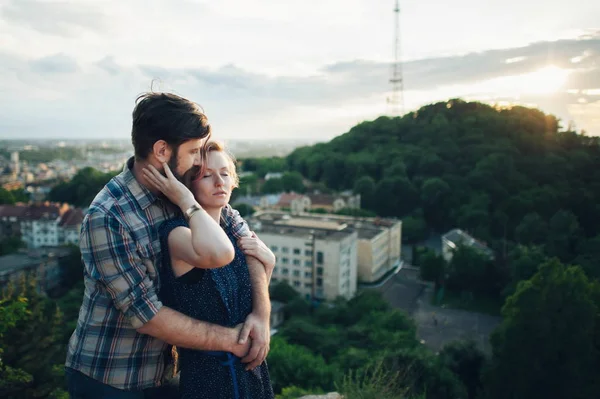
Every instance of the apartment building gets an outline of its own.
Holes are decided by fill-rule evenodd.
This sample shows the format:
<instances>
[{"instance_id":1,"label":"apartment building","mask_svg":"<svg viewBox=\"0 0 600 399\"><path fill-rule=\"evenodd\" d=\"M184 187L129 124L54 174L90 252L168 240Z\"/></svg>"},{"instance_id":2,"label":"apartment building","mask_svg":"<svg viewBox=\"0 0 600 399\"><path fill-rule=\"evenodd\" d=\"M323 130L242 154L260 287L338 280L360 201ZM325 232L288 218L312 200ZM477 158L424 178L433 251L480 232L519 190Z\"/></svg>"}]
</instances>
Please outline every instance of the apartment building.
<instances>
[{"instance_id":1,"label":"apartment building","mask_svg":"<svg viewBox=\"0 0 600 399\"><path fill-rule=\"evenodd\" d=\"M350 299L355 294L357 285L357 232L339 224L325 221L290 218L288 214L283 212L268 212L259 214L250 221L251 226L261 238L272 250L277 258L277 264L274 271L272 281L285 281L307 298L333 300L340 296Z\"/></svg>"},{"instance_id":2,"label":"apartment building","mask_svg":"<svg viewBox=\"0 0 600 399\"><path fill-rule=\"evenodd\" d=\"M301 294L319 299L333 299L337 296L351 297L355 293L357 281L366 282L374 282L396 267L400 266L402 224L400 220L376 218L359 218L346 216L325 214L304 214L293 215L287 212L266 210L256 213L250 222L265 243L270 246L277 257L277 269L274 273L275 280L285 280Z\"/></svg>"},{"instance_id":3,"label":"apartment building","mask_svg":"<svg viewBox=\"0 0 600 399\"><path fill-rule=\"evenodd\" d=\"M0 206L0 232L5 236L13 235L20 236L28 248L54 247L66 244L78 244L80 227L83 220L83 211L78 208L73 208L66 204L56 204L48 202L28 205L10 205Z\"/></svg>"}]
</instances>

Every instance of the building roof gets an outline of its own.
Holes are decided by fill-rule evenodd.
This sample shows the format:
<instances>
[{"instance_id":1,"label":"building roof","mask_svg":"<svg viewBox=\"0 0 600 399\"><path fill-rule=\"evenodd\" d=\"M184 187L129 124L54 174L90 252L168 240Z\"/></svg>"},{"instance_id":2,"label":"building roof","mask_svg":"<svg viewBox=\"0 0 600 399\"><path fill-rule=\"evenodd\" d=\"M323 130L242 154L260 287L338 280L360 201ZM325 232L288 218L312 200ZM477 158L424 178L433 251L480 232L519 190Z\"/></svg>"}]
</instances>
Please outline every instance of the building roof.
<instances>
[{"instance_id":1,"label":"building roof","mask_svg":"<svg viewBox=\"0 0 600 399\"><path fill-rule=\"evenodd\" d=\"M68 227L75 227L81 225L84 217L82 209L78 208L71 208L63 214L59 223L59 226Z\"/></svg>"},{"instance_id":2,"label":"building roof","mask_svg":"<svg viewBox=\"0 0 600 399\"><path fill-rule=\"evenodd\" d=\"M83 213L81 209L75 208L70 208L68 204L61 204L46 202L40 203L26 205L22 204L12 205L4 205L0 206L0 217L15 217L21 220L39 220L43 219L48 220L54 220L60 217L65 218L65 225L75 225L82 222L83 218Z\"/></svg>"},{"instance_id":3,"label":"building roof","mask_svg":"<svg viewBox=\"0 0 600 399\"><path fill-rule=\"evenodd\" d=\"M348 230L357 231L359 239L372 239L401 221L394 219L354 217L351 216L303 213L303 214L291 216L288 212L268 210L255 213L252 218L260 221L264 224L268 224L280 226L297 227L335 231L343 231Z\"/></svg>"},{"instance_id":4,"label":"building roof","mask_svg":"<svg viewBox=\"0 0 600 399\"><path fill-rule=\"evenodd\" d=\"M450 242L455 246L460 245L465 245L476 249L488 255L493 256L494 252L482 242L476 239L460 229L456 228L456 229L451 230L442 236L442 240L446 240Z\"/></svg>"},{"instance_id":5,"label":"building roof","mask_svg":"<svg viewBox=\"0 0 600 399\"><path fill-rule=\"evenodd\" d=\"M11 217L24 218L24 217L27 207L22 205L0 205L0 217Z\"/></svg>"},{"instance_id":6,"label":"building roof","mask_svg":"<svg viewBox=\"0 0 600 399\"><path fill-rule=\"evenodd\" d=\"M326 194L309 194L308 197L310 198L312 207L313 206L320 206L318 205L327 206L333 206L334 201L340 197Z\"/></svg>"},{"instance_id":7,"label":"building roof","mask_svg":"<svg viewBox=\"0 0 600 399\"><path fill-rule=\"evenodd\" d=\"M287 207L291 206L291 202L295 199L297 199L303 197L303 195L295 193L291 192L293 193L282 193L277 204L279 206Z\"/></svg>"},{"instance_id":8,"label":"building roof","mask_svg":"<svg viewBox=\"0 0 600 399\"><path fill-rule=\"evenodd\" d=\"M341 231L321 230L302 227L282 226L270 224L261 224L260 227L256 225L253 226L258 234L271 234L279 236L293 237L308 240L310 240L313 236L318 239L330 241L342 241L356 232L351 229L345 229Z\"/></svg>"}]
</instances>

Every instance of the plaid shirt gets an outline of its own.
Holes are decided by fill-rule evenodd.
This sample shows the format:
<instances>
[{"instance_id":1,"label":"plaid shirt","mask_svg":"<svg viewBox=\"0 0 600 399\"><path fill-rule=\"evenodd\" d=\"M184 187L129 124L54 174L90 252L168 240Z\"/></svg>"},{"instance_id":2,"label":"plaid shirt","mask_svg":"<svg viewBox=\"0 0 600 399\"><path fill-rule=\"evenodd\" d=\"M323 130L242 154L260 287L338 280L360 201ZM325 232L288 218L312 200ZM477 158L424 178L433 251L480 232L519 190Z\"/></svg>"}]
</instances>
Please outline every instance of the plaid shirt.
<instances>
[{"instance_id":1,"label":"plaid shirt","mask_svg":"<svg viewBox=\"0 0 600 399\"><path fill-rule=\"evenodd\" d=\"M158 271L161 267L161 252L158 229L162 222L176 215L178 211L170 204L164 202L137 182L131 170L133 163L132 157L125 166L123 172L111 180L100 192L93 201L83 220L80 238L80 246L84 268L85 291L76 328L69 341L66 366L75 369L92 378L114 387L129 390L138 390L161 385L168 356L168 344L151 336L138 333L136 329L148 322L163 306L157 297L160 284ZM247 226L237 212L228 206L224 209L223 220L226 225L235 224L234 233L239 237L248 233Z\"/></svg>"}]
</instances>

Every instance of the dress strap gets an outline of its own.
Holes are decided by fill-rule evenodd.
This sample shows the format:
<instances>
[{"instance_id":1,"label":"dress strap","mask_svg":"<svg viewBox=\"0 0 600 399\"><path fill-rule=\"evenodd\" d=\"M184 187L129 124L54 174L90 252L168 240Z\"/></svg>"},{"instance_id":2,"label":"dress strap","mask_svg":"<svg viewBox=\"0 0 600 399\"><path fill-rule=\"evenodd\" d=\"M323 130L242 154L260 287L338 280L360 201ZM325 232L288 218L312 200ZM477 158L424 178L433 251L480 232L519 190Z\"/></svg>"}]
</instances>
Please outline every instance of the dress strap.
<instances>
[{"instance_id":1,"label":"dress strap","mask_svg":"<svg viewBox=\"0 0 600 399\"><path fill-rule=\"evenodd\" d=\"M226 360L220 360L221 365L229 367L232 378L233 387L234 393L234 399L239 399L239 387L236 374L235 367L235 361L240 361L236 356L229 352L219 351L202 351L204 354L215 357L226 357Z\"/></svg>"}]
</instances>

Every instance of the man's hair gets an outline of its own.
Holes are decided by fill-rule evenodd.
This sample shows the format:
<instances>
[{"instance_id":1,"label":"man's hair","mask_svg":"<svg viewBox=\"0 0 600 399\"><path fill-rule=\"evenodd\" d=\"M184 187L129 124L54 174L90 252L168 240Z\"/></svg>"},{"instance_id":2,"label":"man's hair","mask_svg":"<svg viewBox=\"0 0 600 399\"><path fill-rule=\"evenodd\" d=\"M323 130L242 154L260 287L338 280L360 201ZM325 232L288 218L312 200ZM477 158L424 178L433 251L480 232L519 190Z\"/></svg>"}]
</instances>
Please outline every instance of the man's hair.
<instances>
[{"instance_id":1,"label":"man's hair","mask_svg":"<svg viewBox=\"0 0 600 399\"><path fill-rule=\"evenodd\" d=\"M239 177L236 170L236 160L232 153L221 143L216 141L208 141L205 146L204 151L206 155L211 152L221 152L225 154L229 161L229 172L234 184L233 185L235 188L239 187ZM203 157L206 161L206 156Z\"/></svg>"},{"instance_id":2,"label":"man's hair","mask_svg":"<svg viewBox=\"0 0 600 399\"><path fill-rule=\"evenodd\" d=\"M210 138L211 129L206 116L198 105L184 98L174 94L166 93L149 92L141 95L136 99L136 105L132 114L132 142L136 159L146 159L151 152L154 144L159 140L163 140L176 151L183 142L194 139Z\"/></svg>"}]
</instances>

